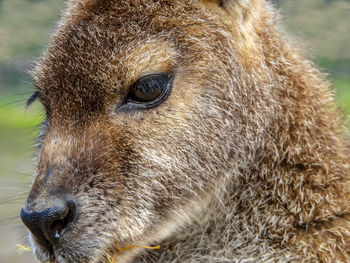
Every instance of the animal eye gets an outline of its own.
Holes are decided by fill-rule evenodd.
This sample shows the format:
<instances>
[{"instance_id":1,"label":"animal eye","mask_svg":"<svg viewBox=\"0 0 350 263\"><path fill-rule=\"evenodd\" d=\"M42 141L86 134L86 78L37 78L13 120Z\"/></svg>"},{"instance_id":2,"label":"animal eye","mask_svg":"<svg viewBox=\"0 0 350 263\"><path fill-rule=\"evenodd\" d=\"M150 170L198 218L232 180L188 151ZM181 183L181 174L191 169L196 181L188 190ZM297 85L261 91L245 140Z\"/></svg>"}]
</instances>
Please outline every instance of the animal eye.
<instances>
[{"instance_id":1,"label":"animal eye","mask_svg":"<svg viewBox=\"0 0 350 263\"><path fill-rule=\"evenodd\" d=\"M145 76L136 81L129 91L126 101L126 105L128 108L141 109L148 109L157 106L166 100L166 98L170 95L172 88L172 82L173 76L169 73L158 73Z\"/></svg>"}]
</instances>

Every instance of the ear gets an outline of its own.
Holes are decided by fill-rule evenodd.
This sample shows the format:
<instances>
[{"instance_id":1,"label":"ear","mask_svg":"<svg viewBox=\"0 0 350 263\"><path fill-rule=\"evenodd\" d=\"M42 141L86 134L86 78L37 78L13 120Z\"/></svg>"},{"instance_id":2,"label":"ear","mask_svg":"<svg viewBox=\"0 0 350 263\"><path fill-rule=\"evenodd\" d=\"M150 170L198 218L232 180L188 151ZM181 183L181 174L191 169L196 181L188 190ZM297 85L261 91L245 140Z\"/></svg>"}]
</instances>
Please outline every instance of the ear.
<instances>
[{"instance_id":1,"label":"ear","mask_svg":"<svg viewBox=\"0 0 350 263\"><path fill-rule=\"evenodd\" d=\"M250 6L252 6L258 2L264 2L264 0L200 0L203 4L212 5L212 6L215 5L222 8L226 10L232 10L232 8L239 8L239 9L247 11L248 10Z\"/></svg>"},{"instance_id":2,"label":"ear","mask_svg":"<svg viewBox=\"0 0 350 263\"><path fill-rule=\"evenodd\" d=\"M205 11L214 14L216 18L220 20L222 23L227 25L227 29L231 31L237 44L236 47L240 61L245 64L247 69L258 61L257 58L261 53L260 48L262 47L257 43L261 43L259 31L266 30L266 28L268 21L274 22L274 11L267 0L197 0L200 5L205 9Z\"/></svg>"},{"instance_id":3,"label":"ear","mask_svg":"<svg viewBox=\"0 0 350 263\"><path fill-rule=\"evenodd\" d=\"M258 19L260 16L266 3L266 0L200 0L200 3L206 7L209 10L219 14L223 18L225 18L226 22L228 18L234 19L236 22L240 22L242 23L247 22Z\"/></svg>"}]
</instances>

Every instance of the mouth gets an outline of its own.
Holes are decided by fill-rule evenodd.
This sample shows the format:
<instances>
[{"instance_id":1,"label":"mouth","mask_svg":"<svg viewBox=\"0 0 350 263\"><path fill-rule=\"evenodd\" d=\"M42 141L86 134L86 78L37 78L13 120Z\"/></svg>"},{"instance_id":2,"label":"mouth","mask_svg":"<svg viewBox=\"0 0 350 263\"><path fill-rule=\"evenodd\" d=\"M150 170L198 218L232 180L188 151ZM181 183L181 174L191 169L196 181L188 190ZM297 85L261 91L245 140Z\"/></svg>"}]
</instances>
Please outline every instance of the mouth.
<instances>
[{"instance_id":1,"label":"mouth","mask_svg":"<svg viewBox=\"0 0 350 263\"><path fill-rule=\"evenodd\" d=\"M110 256L106 253L101 253L101 256L92 255L92 251L81 251L79 245L76 247L73 245L68 248L63 245L68 245L63 243L61 247L57 245L50 248L43 246L33 239L31 234L29 239L33 249L32 250L39 261L43 263L49 262L52 263L110 263L114 262Z\"/></svg>"},{"instance_id":2,"label":"mouth","mask_svg":"<svg viewBox=\"0 0 350 263\"><path fill-rule=\"evenodd\" d=\"M50 249L46 247L41 245L37 242L34 241L32 236L30 234L29 236L29 240L31 244L31 246L35 255L40 262L52 262L54 261L53 250L52 248Z\"/></svg>"},{"instance_id":3,"label":"mouth","mask_svg":"<svg viewBox=\"0 0 350 263\"><path fill-rule=\"evenodd\" d=\"M62 249L58 248L53 248L49 249L46 247L41 245L34 241L31 235L29 239L32 245L34 253L40 262L61 263L105 263L116 263L118 258L119 254L129 250L137 249L156 250L160 249L160 246L151 246L135 245L123 246L125 247L111 246L106 252L102 253L98 256L92 257L87 255L83 256L81 252L77 258L72 256L68 258L62 255L67 255L67 251L63 251Z\"/></svg>"},{"instance_id":4,"label":"mouth","mask_svg":"<svg viewBox=\"0 0 350 263\"><path fill-rule=\"evenodd\" d=\"M112 263L114 258L118 255L118 262L121 258L128 257L131 255L135 256L143 249L157 249L160 247L147 247L142 245L150 245L148 238L145 238L145 226L140 224L134 224L128 215L123 217L118 214L118 218L110 216L118 213L107 213L105 206L97 213L96 208L88 205L85 200L91 200L80 196L64 195L53 195L44 199L29 200L22 210L21 215L22 220L29 230L29 238L33 252L40 262L61 263Z\"/></svg>"}]
</instances>

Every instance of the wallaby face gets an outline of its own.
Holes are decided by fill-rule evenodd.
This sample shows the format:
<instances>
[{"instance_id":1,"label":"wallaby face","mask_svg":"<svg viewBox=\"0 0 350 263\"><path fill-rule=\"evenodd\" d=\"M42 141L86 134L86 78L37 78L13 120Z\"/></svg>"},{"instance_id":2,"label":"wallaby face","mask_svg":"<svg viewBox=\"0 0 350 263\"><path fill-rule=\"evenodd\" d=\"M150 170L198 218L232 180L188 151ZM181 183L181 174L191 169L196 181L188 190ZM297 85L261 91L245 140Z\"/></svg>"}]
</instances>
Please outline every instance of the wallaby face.
<instances>
[{"instance_id":1,"label":"wallaby face","mask_svg":"<svg viewBox=\"0 0 350 263\"><path fill-rule=\"evenodd\" d=\"M41 261L67 262L106 262L105 256L116 248L136 244L149 244L169 235L175 226L186 220L187 213L202 209L200 201L222 181L225 173L229 169L227 160L233 157L232 146L242 144L243 137L236 142L232 141L231 113L226 113L232 98L230 87L235 80L226 78L231 75L236 78L238 74L227 65L235 62L224 59L228 54L235 52L223 24L204 13L204 8L198 4L187 4L177 1L82 1L73 7L37 68L35 82L41 101L47 111L47 119L43 125L38 161L37 176L22 216L33 233L32 239L36 254ZM31 212L39 213L42 221L38 226Z\"/></svg>"},{"instance_id":2,"label":"wallaby face","mask_svg":"<svg viewBox=\"0 0 350 263\"><path fill-rule=\"evenodd\" d=\"M39 97L48 114L40 136L36 178L21 216L31 232L30 239L36 255L41 262L107 262L107 255L112 255L125 247L135 245L160 245L165 249L142 259L148 262L235 262L245 257L255 262L291 255L296 257L306 252L295 244L300 238L299 226L316 218L324 221L331 214L349 210L345 202L332 202L331 210L309 208L324 204L309 192L301 198L296 193L301 182L310 181L322 156L312 142L320 140L333 146L342 145L332 136L337 119L333 113L323 114L329 107L327 87L307 63L303 64L282 41L275 30L272 8L263 0L222 1L80 0L71 2L59 29L34 73L37 91L31 100ZM146 251L135 249L118 253L118 262L131 262ZM343 168L334 168L337 162L346 165L342 147L338 158L327 171L339 171ZM303 149L298 138L310 144ZM337 189L339 196L344 196L346 192ZM326 153L335 157L334 151L330 150Z\"/></svg>"}]
</instances>

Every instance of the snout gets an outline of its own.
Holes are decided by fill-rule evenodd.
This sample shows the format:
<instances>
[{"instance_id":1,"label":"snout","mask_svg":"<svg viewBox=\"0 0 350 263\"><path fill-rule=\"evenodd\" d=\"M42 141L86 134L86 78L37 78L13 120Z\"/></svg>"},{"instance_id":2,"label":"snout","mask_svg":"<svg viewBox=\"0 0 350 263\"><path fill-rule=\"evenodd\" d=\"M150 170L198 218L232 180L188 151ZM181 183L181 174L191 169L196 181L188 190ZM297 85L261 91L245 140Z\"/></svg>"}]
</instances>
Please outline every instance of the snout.
<instances>
[{"instance_id":1,"label":"snout","mask_svg":"<svg viewBox=\"0 0 350 263\"><path fill-rule=\"evenodd\" d=\"M21 218L23 222L28 228L39 244L48 249L51 250L52 246L56 245L56 244L63 235L72 228L71 225L76 216L76 204L73 200L62 197L54 197L49 200L46 200L40 205L40 209L35 209L33 204L27 203L25 207L21 211Z\"/></svg>"}]
</instances>

